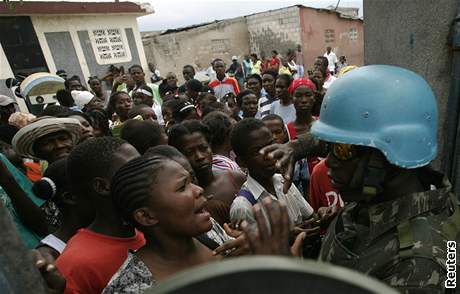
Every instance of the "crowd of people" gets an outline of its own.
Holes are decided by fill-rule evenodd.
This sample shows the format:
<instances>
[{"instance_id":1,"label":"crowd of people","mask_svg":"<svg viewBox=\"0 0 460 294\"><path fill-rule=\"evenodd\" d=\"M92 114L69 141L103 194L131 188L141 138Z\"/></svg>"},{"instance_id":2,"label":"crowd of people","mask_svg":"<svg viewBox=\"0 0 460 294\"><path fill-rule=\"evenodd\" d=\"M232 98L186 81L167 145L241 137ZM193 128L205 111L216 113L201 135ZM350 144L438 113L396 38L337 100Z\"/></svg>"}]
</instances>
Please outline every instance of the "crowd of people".
<instances>
[{"instance_id":1,"label":"crowd of people","mask_svg":"<svg viewBox=\"0 0 460 294\"><path fill-rule=\"evenodd\" d=\"M56 293L139 293L155 286L182 270L220 259L253 254L270 254L316 259L351 268L376 278L405 293L443 293L449 269L446 263L446 240L460 240L460 211L447 179L428 167L436 155L437 108L435 98L426 81L408 70L390 66L348 66L343 55L339 61L329 47L306 71L301 46L281 58L273 51L272 58L260 60L255 53L245 57L241 65L235 55L229 67L220 57L211 62L215 77L206 84L194 78L196 70L190 64L183 67L184 84L178 85L178 78L172 72L162 78L158 70L151 64L152 77L148 83L142 66L133 64L125 74L124 68L112 68L109 95L99 77L89 77L87 90L78 76L65 77L65 88L56 93L59 104L49 105L37 116L16 111L14 99L0 95L0 198L10 214L24 244L33 251L49 288Z\"/></svg>"}]
</instances>

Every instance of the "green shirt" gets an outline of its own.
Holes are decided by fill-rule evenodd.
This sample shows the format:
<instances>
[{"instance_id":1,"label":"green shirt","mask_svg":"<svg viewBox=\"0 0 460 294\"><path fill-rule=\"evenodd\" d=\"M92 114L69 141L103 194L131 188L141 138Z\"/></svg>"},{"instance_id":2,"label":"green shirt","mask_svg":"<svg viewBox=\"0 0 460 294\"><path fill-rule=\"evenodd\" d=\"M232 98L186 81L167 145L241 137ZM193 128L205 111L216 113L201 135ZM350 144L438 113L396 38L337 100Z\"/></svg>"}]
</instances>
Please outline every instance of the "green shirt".
<instances>
[{"instance_id":1,"label":"green shirt","mask_svg":"<svg viewBox=\"0 0 460 294\"><path fill-rule=\"evenodd\" d=\"M10 198L1 186L0 189L0 199L9 212L21 238L25 244L29 249L34 249L41 239L40 237L31 230L26 227L21 221L13 206ZM32 187L33 185L30 180L8 161L8 160L4 155L0 153L0 159L7 167L10 172L16 180L19 185L24 191L31 200L39 207L43 205L45 201L35 196L32 191Z\"/></svg>"}]
</instances>

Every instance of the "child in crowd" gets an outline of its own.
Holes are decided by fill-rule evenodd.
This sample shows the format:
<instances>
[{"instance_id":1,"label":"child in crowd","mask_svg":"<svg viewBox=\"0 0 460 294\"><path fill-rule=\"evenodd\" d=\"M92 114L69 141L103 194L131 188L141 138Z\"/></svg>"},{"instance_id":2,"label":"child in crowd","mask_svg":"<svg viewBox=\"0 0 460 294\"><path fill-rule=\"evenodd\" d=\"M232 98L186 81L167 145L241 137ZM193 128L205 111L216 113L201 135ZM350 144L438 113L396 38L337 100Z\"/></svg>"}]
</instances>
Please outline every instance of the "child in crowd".
<instances>
[{"instance_id":1,"label":"child in crowd","mask_svg":"<svg viewBox=\"0 0 460 294\"><path fill-rule=\"evenodd\" d=\"M128 115L129 119L141 119L145 121L146 121L148 120L158 122L156 114L153 109L149 106L144 104L137 104L129 111Z\"/></svg>"},{"instance_id":2,"label":"child in crowd","mask_svg":"<svg viewBox=\"0 0 460 294\"><path fill-rule=\"evenodd\" d=\"M254 92L250 90L243 90L236 96L236 100L241 113L240 114L241 118L258 118L261 116L258 112L258 99Z\"/></svg>"},{"instance_id":3,"label":"child in crowd","mask_svg":"<svg viewBox=\"0 0 460 294\"><path fill-rule=\"evenodd\" d=\"M143 104L148 106L151 107L155 114L157 120L159 124L164 124L164 123L161 111L161 105L154 99L154 95L152 90L149 86L145 85L134 91L132 95L134 104L137 105Z\"/></svg>"},{"instance_id":4,"label":"child in crowd","mask_svg":"<svg viewBox=\"0 0 460 294\"><path fill-rule=\"evenodd\" d=\"M222 102L226 103L227 107L231 117L235 120L237 121L241 120L240 113L240 108L239 108L236 100L236 96L232 93L228 93L223 97Z\"/></svg>"},{"instance_id":5,"label":"child in crowd","mask_svg":"<svg viewBox=\"0 0 460 294\"><path fill-rule=\"evenodd\" d=\"M196 109L194 105L191 103L185 98L179 98L179 103L175 105L175 108L174 108L172 113L172 117L175 123L180 123L184 121L190 120L194 120L199 119L199 117Z\"/></svg>"},{"instance_id":6,"label":"child in crowd","mask_svg":"<svg viewBox=\"0 0 460 294\"><path fill-rule=\"evenodd\" d=\"M263 73L262 78L262 83L264 94L259 100L259 112L261 113L261 117L263 117L269 114L270 114L271 104L278 99L276 96L275 86L275 82L278 75L276 72L267 71Z\"/></svg>"},{"instance_id":7,"label":"child in crowd","mask_svg":"<svg viewBox=\"0 0 460 294\"><path fill-rule=\"evenodd\" d=\"M37 247L42 254L48 254L56 260L63 251L69 239L81 228L88 226L94 220L95 212L93 206L84 206L81 202L75 201L75 198L70 191L70 180L67 173L67 158L63 158L49 165L44 174L42 179L34 183L32 190L39 198L46 200L52 200L58 207L62 216L62 221L58 230L46 236Z\"/></svg>"},{"instance_id":8,"label":"child in crowd","mask_svg":"<svg viewBox=\"0 0 460 294\"><path fill-rule=\"evenodd\" d=\"M165 101L161 107L162 109L162 114L164 121L166 131L176 123L173 118L173 113L174 111L178 106L181 102L180 99L172 99Z\"/></svg>"},{"instance_id":9,"label":"child in crowd","mask_svg":"<svg viewBox=\"0 0 460 294\"><path fill-rule=\"evenodd\" d=\"M201 122L196 120L191 120L174 126L169 132L169 144L179 150L186 156L195 172L199 185L204 188L204 196L214 195L214 199L209 200L206 205L206 209L218 223L222 225L230 222L229 214L230 206L235 196L245 179L244 174L232 171L228 171L219 175L214 175L212 168L212 150L210 144L209 128Z\"/></svg>"},{"instance_id":10,"label":"child in crowd","mask_svg":"<svg viewBox=\"0 0 460 294\"><path fill-rule=\"evenodd\" d=\"M275 86L276 88L276 93L278 100L273 102L271 105L270 113L279 115L283 120L285 124L294 121L296 117L295 107L294 107L291 94L289 92L289 88L292 82L292 77L286 74L278 75Z\"/></svg>"},{"instance_id":11,"label":"child in crowd","mask_svg":"<svg viewBox=\"0 0 460 294\"><path fill-rule=\"evenodd\" d=\"M250 224L254 224L255 220L252 210L253 205L261 202L264 198L269 197L275 200L281 200L285 202L287 206L290 220L292 226L300 226L306 220L312 217L314 211L295 186L291 185L286 195L283 191L283 180L281 175L276 173L275 160L264 157L259 151L264 147L273 144L274 140L270 130L266 127L262 121L254 119L246 119L237 123L232 131L231 140L232 146L237 158L237 163L248 170L248 176L246 181L242 186L231 206L230 215L232 223L238 223L242 221L246 221Z\"/></svg>"},{"instance_id":12,"label":"child in crowd","mask_svg":"<svg viewBox=\"0 0 460 294\"><path fill-rule=\"evenodd\" d=\"M231 159L232 155L232 149L230 141L230 135L234 122L227 114L219 111L212 112L203 119L203 123L208 126L210 133L210 141L213 154L212 161L212 170L215 175L229 171L240 171L239 167L234 160Z\"/></svg>"},{"instance_id":13,"label":"child in crowd","mask_svg":"<svg viewBox=\"0 0 460 294\"><path fill-rule=\"evenodd\" d=\"M144 154L149 148L159 145L167 144L168 139L163 129L156 121L146 120L145 121L132 119L127 121L121 131L121 138L125 140L129 143L135 147L140 154Z\"/></svg>"},{"instance_id":14,"label":"child in crowd","mask_svg":"<svg viewBox=\"0 0 460 294\"><path fill-rule=\"evenodd\" d=\"M289 140L289 134L287 131L286 125L284 123L281 117L275 114L270 114L261 119L265 125L271 132L275 143L280 144L284 144L288 142Z\"/></svg>"},{"instance_id":15,"label":"child in crowd","mask_svg":"<svg viewBox=\"0 0 460 294\"><path fill-rule=\"evenodd\" d=\"M69 156L67 164L68 177L70 181L71 192L78 204L85 207L94 207L96 215L94 221L86 228L80 229L68 242L66 248L56 261L56 266L65 278L67 282L66 287L66 293L100 293L113 275L125 260L129 249L137 250L145 244L144 236L132 227L126 224L116 210L112 201L110 183L114 174L122 165L139 156L139 154L134 147L120 139L109 137L91 139L78 145Z\"/></svg>"},{"instance_id":16,"label":"child in crowd","mask_svg":"<svg viewBox=\"0 0 460 294\"><path fill-rule=\"evenodd\" d=\"M129 119L129 112L132 107L132 100L128 93L124 92L116 92L111 95L109 102L109 108L113 114L115 112L117 116L117 120L113 122L112 131L112 135L115 137L119 137L122 126L125 121Z\"/></svg>"}]
</instances>

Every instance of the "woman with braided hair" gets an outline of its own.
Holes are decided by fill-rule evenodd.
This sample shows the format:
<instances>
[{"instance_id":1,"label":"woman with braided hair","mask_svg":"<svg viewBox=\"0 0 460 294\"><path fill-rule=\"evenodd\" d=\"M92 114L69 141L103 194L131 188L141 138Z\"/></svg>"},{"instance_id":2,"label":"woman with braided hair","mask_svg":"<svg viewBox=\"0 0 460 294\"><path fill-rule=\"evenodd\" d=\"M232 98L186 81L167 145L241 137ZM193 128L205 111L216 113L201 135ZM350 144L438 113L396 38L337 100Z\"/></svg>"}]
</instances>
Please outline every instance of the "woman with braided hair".
<instances>
[{"instance_id":1,"label":"woman with braided hair","mask_svg":"<svg viewBox=\"0 0 460 294\"><path fill-rule=\"evenodd\" d=\"M164 156L149 156L145 155L129 162L116 173L112 181L112 195L114 203L125 220L143 233L147 244L136 252L131 252L124 263L112 278L103 293L139 293L165 279L177 272L190 267L218 259L211 250L196 238L212 229L211 215L203 209L206 199L203 194L203 189L193 183L193 176L178 163Z\"/></svg>"}]
</instances>

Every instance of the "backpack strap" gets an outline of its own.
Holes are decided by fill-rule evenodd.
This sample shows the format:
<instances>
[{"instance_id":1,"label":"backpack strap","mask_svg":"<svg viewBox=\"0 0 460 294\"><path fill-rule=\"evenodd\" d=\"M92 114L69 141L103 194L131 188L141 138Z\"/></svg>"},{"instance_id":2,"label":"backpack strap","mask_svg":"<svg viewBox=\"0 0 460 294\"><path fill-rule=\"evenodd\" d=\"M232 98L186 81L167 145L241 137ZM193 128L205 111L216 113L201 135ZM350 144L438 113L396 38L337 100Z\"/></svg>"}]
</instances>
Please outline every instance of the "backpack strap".
<instances>
[{"instance_id":1,"label":"backpack strap","mask_svg":"<svg viewBox=\"0 0 460 294\"><path fill-rule=\"evenodd\" d=\"M252 204L250 205L254 205L258 202L257 201L254 197L252 193L248 190L244 189L240 189L238 196L240 196L245 198Z\"/></svg>"}]
</instances>

